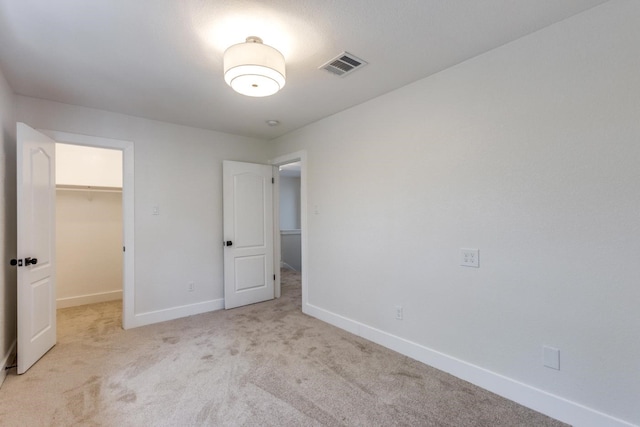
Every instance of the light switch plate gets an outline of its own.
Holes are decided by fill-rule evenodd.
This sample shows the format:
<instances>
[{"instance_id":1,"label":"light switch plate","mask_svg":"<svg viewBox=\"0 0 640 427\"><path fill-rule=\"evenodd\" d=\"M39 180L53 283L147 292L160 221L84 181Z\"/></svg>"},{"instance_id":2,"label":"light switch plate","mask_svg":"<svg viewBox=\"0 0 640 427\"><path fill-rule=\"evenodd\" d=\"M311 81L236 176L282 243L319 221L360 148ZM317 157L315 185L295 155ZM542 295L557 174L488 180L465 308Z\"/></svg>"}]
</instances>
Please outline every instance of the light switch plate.
<instances>
[{"instance_id":1,"label":"light switch plate","mask_svg":"<svg viewBox=\"0 0 640 427\"><path fill-rule=\"evenodd\" d=\"M479 268L479 250L477 249L462 248L460 251L461 257L460 265L470 267Z\"/></svg>"},{"instance_id":2,"label":"light switch plate","mask_svg":"<svg viewBox=\"0 0 640 427\"><path fill-rule=\"evenodd\" d=\"M543 362L544 366L556 370L560 370L560 358L559 349L547 346L543 346Z\"/></svg>"}]
</instances>

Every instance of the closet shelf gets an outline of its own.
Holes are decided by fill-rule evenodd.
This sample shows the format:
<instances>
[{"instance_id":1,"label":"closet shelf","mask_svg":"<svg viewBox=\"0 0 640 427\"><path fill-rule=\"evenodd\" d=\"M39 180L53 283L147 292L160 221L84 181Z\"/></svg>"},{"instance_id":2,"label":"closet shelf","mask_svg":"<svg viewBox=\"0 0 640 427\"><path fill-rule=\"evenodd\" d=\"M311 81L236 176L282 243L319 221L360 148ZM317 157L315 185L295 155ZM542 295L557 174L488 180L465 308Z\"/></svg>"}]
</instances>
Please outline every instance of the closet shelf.
<instances>
[{"instance_id":1,"label":"closet shelf","mask_svg":"<svg viewBox=\"0 0 640 427\"><path fill-rule=\"evenodd\" d=\"M118 193L122 192L122 188L118 187L96 186L69 185L57 185L55 190L74 191L80 191L87 192L85 191L98 192L107 192Z\"/></svg>"}]
</instances>

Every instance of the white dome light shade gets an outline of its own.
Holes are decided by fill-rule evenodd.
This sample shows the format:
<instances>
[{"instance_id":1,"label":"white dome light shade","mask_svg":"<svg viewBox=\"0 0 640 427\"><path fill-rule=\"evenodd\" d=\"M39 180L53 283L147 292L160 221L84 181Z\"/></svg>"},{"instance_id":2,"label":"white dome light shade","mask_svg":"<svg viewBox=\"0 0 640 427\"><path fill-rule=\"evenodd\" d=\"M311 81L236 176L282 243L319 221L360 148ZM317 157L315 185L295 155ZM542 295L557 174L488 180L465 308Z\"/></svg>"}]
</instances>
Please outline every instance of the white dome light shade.
<instances>
[{"instance_id":1,"label":"white dome light shade","mask_svg":"<svg viewBox=\"0 0 640 427\"><path fill-rule=\"evenodd\" d=\"M284 87L286 74L284 57L279 51L272 47L263 44L261 39L257 37L248 37L245 43L237 44L230 47L224 52L224 75L226 83L239 93L254 97L262 97L274 94Z\"/></svg>"}]
</instances>

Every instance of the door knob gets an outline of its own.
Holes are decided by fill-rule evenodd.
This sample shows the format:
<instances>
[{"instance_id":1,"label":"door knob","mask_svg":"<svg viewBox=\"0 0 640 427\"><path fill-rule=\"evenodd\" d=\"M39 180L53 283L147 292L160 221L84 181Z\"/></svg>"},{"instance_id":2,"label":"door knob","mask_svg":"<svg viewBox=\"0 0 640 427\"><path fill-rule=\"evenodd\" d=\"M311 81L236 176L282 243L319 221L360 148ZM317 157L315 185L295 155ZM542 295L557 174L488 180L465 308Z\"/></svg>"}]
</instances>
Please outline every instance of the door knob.
<instances>
[{"instance_id":1,"label":"door knob","mask_svg":"<svg viewBox=\"0 0 640 427\"><path fill-rule=\"evenodd\" d=\"M10 261L10 265L13 266L22 266L22 259L19 260L15 259L11 259Z\"/></svg>"},{"instance_id":2,"label":"door knob","mask_svg":"<svg viewBox=\"0 0 640 427\"><path fill-rule=\"evenodd\" d=\"M29 266L31 264L36 265L38 261L37 258L32 258L28 257L26 258L25 259L25 266Z\"/></svg>"},{"instance_id":3,"label":"door knob","mask_svg":"<svg viewBox=\"0 0 640 427\"><path fill-rule=\"evenodd\" d=\"M232 246L233 242L232 244L232 241L228 240L230 241L226 241L225 246Z\"/></svg>"}]
</instances>

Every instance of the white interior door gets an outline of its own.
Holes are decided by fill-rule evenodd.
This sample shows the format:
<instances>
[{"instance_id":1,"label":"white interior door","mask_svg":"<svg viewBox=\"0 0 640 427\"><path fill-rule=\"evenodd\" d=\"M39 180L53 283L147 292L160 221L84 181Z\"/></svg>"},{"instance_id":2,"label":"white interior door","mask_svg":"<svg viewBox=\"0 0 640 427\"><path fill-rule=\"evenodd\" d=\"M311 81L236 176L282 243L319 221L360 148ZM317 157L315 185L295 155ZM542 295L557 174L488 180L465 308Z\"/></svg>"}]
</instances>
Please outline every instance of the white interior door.
<instances>
[{"instance_id":1,"label":"white interior door","mask_svg":"<svg viewBox=\"0 0 640 427\"><path fill-rule=\"evenodd\" d=\"M225 308L227 309L268 300L274 298L273 229L273 166L230 161L223 161L223 168L224 252L224 272Z\"/></svg>"},{"instance_id":2,"label":"white interior door","mask_svg":"<svg viewBox=\"0 0 640 427\"><path fill-rule=\"evenodd\" d=\"M17 128L17 253L18 257L17 284L18 343L17 352L17 374L23 374L56 343L55 247L55 141L22 123L18 123Z\"/></svg>"}]
</instances>

